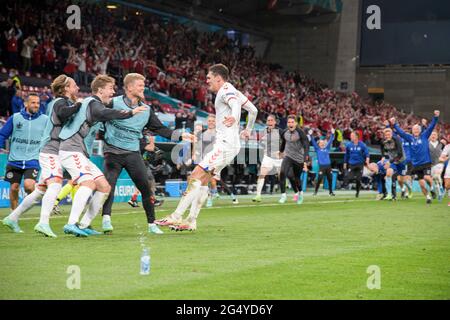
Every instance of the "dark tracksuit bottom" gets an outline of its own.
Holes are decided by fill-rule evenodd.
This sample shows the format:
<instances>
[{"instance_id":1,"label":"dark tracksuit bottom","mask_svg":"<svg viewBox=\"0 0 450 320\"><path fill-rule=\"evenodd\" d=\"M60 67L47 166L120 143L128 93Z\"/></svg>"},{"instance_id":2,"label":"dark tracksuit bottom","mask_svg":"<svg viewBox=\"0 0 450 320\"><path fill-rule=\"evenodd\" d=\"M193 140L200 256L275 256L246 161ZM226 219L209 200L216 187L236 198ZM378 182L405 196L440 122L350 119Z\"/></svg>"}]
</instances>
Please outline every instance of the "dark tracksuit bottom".
<instances>
[{"instance_id":1,"label":"dark tracksuit bottom","mask_svg":"<svg viewBox=\"0 0 450 320\"><path fill-rule=\"evenodd\" d=\"M280 173L280 185L281 193L286 193L286 179L288 178L290 182L295 193L302 191L302 187L300 179L300 175L302 174L304 164L297 162L286 156L285 156L282 161Z\"/></svg>"},{"instance_id":2,"label":"dark tracksuit bottom","mask_svg":"<svg viewBox=\"0 0 450 320\"><path fill-rule=\"evenodd\" d=\"M330 195L332 192L332 170L331 166L321 166L319 167L319 171L318 180L315 188L315 192L317 193L321 183L322 183L324 176L326 176L328 182L329 190Z\"/></svg>"},{"instance_id":3,"label":"dark tracksuit bottom","mask_svg":"<svg viewBox=\"0 0 450 320\"><path fill-rule=\"evenodd\" d=\"M114 199L114 192L117 181L122 169L126 170L133 182L141 193L143 206L146 214L148 223L153 223L155 219L154 200L150 188L148 179L147 170L141 155L139 152L129 152L131 153L121 154L105 153L104 158L104 169L105 177L111 187L111 192L103 207L103 211L102 215L111 215L112 207Z\"/></svg>"},{"instance_id":4,"label":"dark tracksuit bottom","mask_svg":"<svg viewBox=\"0 0 450 320\"><path fill-rule=\"evenodd\" d=\"M344 185L347 186L351 180L355 180L356 182L356 190L358 194L359 194L361 187L361 181L363 173L364 165L365 164L358 164L354 165L350 165L350 166L347 173L344 178Z\"/></svg>"}]
</instances>

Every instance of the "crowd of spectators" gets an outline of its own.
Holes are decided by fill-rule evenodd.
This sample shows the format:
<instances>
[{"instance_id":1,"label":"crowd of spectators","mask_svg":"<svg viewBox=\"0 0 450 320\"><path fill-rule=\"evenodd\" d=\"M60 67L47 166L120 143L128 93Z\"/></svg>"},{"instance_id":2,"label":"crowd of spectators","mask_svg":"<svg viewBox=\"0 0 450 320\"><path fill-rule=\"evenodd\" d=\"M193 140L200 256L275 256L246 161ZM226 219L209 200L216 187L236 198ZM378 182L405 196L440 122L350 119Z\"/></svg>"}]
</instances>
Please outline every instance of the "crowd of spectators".
<instances>
[{"instance_id":1,"label":"crowd of spectators","mask_svg":"<svg viewBox=\"0 0 450 320\"><path fill-rule=\"evenodd\" d=\"M124 8L109 10L102 4L85 3L80 5L82 24L81 30L69 30L66 26L68 1L29 2L6 0L0 4L0 61L8 68L14 68L25 74L53 76L62 73L70 75L82 86L87 86L96 74L110 74L120 81L128 72L137 72L145 75L149 89L167 94L210 113L214 112L213 96L205 86L207 68L211 63L225 63L232 71L231 82L249 97L259 109L259 120L263 121L268 114L275 114L278 118L280 127L284 127L288 115L293 114L297 116L304 127L323 134L333 126L341 131L346 140L352 130L358 130L363 140L371 144L379 143L384 120L395 116L405 128L421 121L417 116L402 112L386 102L373 103L360 98L356 93L350 94L339 93L297 72L284 72L279 66L267 63L256 57L252 46L245 46L219 33L203 33L190 26L155 15ZM21 90L12 94L11 83L2 83L2 96L20 97L13 103L9 102L8 108L2 107L1 115L8 117L20 103ZM181 113L176 116L176 126L192 127L193 114ZM446 137L450 134L450 125L441 125L441 134Z\"/></svg>"}]
</instances>

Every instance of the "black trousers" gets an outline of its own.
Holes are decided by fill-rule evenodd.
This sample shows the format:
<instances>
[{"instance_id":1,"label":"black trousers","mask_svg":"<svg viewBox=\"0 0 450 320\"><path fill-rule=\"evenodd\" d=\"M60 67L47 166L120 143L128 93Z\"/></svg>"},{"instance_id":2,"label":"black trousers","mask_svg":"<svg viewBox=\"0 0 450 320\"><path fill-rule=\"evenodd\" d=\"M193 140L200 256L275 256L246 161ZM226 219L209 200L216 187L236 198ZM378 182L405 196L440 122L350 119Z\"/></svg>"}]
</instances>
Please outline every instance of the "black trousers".
<instances>
[{"instance_id":1,"label":"black trousers","mask_svg":"<svg viewBox=\"0 0 450 320\"><path fill-rule=\"evenodd\" d=\"M136 186L141 193L143 206L146 214L148 223L153 223L155 219L154 200L151 193L148 180L147 169L141 156L138 152L129 152L131 153L116 155L118 154L105 153L104 158L104 169L105 177L111 187L111 192L103 207L103 215L111 215L112 207L114 199L114 193L117 180L122 170L125 169Z\"/></svg>"},{"instance_id":2,"label":"black trousers","mask_svg":"<svg viewBox=\"0 0 450 320\"><path fill-rule=\"evenodd\" d=\"M293 189L295 193L302 191L302 187L300 179L300 175L302 174L303 170L304 163L300 163L295 161L288 157L284 157L281 165L280 176L280 185L281 193L286 193L286 179L288 178L291 184Z\"/></svg>"},{"instance_id":3,"label":"black trousers","mask_svg":"<svg viewBox=\"0 0 450 320\"><path fill-rule=\"evenodd\" d=\"M322 183L324 176L326 176L328 183L329 189L329 193L332 193L332 168L329 166L325 166L327 167L319 167L319 173L317 183L315 188L315 192L317 193L321 183Z\"/></svg>"},{"instance_id":4,"label":"black trousers","mask_svg":"<svg viewBox=\"0 0 450 320\"><path fill-rule=\"evenodd\" d=\"M348 187L349 182L353 180L355 180L356 184L356 190L358 194L361 188L361 181L363 173L364 164L360 164L362 165L350 165L350 166L344 178L344 185Z\"/></svg>"},{"instance_id":5,"label":"black trousers","mask_svg":"<svg viewBox=\"0 0 450 320\"><path fill-rule=\"evenodd\" d=\"M397 176L398 178L397 174L394 174L392 177L392 187L391 191L393 198L396 198L397 196Z\"/></svg>"}]
</instances>

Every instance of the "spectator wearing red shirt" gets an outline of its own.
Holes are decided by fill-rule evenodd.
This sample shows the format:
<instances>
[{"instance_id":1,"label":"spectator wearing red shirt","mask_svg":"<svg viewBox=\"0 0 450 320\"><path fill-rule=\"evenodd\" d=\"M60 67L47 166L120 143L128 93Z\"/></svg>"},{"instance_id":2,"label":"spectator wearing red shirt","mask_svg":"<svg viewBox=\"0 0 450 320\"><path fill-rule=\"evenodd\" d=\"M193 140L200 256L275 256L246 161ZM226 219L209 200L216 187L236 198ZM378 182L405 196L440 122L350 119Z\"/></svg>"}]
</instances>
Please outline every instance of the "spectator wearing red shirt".
<instances>
[{"instance_id":1,"label":"spectator wearing red shirt","mask_svg":"<svg viewBox=\"0 0 450 320\"><path fill-rule=\"evenodd\" d=\"M145 62L143 58L141 57L137 57L139 58L134 61L134 70L135 72L140 74L145 75Z\"/></svg>"},{"instance_id":2,"label":"spectator wearing red shirt","mask_svg":"<svg viewBox=\"0 0 450 320\"><path fill-rule=\"evenodd\" d=\"M76 61L76 57L75 48L71 47L70 50L69 57L68 57L66 66L64 68L64 73L75 79L75 74L77 71L78 70Z\"/></svg>"},{"instance_id":3,"label":"spectator wearing red shirt","mask_svg":"<svg viewBox=\"0 0 450 320\"><path fill-rule=\"evenodd\" d=\"M56 52L55 50L53 44L46 46L44 46L44 66L52 75L55 71Z\"/></svg>"},{"instance_id":4,"label":"spectator wearing red shirt","mask_svg":"<svg viewBox=\"0 0 450 320\"><path fill-rule=\"evenodd\" d=\"M43 58L43 49L42 45L38 45L33 49L32 56L32 71L37 73L41 73L42 72Z\"/></svg>"},{"instance_id":5,"label":"spectator wearing red shirt","mask_svg":"<svg viewBox=\"0 0 450 320\"><path fill-rule=\"evenodd\" d=\"M193 105L195 104L193 92L191 85L187 85L184 91L183 96L184 101L188 102L189 104Z\"/></svg>"},{"instance_id":6,"label":"spectator wearing red shirt","mask_svg":"<svg viewBox=\"0 0 450 320\"><path fill-rule=\"evenodd\" d=\"M15 27L13 27L7 32L5 32L5 37L7 41L8 62L10 66L14 68L18 68L19 60L19 56L18 52L19 50L18 45L18 41L22 36L22 32L17 23L16 23Z\"/></svg>"},{"instance_id":7,"label":"spectator wearing red shirt","mask_svg":"<svg viewBox=\"0 0 450 320\"><path fill-rule=\"evenodd\" d=\"M146 68L147 70L147 75L151 82L156 80L158 76L158 72L159 72L157 67L154 63L153 61L149 61Z\"/></svg>"},{"instance_id":8,"label":"spectator wearing red shirt","mask_svg":"<svg viewBox=\"0 0 450 320\"><path fill-rule=\"evenodd\" d=\"M207 90L206 86L201 86L197 88L196 93L196 98L195 96L196 104L197 106L202 109L204 108L206 104L206 100Z\"/></svg>"}]
</instances>

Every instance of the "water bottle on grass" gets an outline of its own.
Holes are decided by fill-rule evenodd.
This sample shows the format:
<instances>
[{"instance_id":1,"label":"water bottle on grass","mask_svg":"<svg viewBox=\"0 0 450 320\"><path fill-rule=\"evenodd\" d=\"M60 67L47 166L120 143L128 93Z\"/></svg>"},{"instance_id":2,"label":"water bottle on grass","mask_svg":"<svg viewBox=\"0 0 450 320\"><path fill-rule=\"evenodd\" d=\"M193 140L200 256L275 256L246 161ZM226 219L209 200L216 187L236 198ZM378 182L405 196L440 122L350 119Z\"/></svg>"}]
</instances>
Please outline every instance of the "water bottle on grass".
<instances>
[{"instance_id":1,"label":"water bottle on grass","mask_svg":"<svg viewBox=\"0 0 450 320\"><path fill-rule=\"evenodd\" d=\"M149 248L145 247L144 247L142 252L141 259L141 263L140 274L143 275L149 275L150 273L151 265L151 261Z\"/></svg>"}]
</instances>

